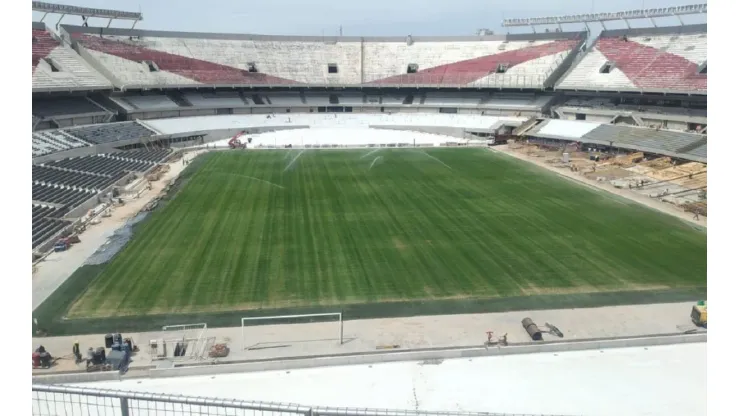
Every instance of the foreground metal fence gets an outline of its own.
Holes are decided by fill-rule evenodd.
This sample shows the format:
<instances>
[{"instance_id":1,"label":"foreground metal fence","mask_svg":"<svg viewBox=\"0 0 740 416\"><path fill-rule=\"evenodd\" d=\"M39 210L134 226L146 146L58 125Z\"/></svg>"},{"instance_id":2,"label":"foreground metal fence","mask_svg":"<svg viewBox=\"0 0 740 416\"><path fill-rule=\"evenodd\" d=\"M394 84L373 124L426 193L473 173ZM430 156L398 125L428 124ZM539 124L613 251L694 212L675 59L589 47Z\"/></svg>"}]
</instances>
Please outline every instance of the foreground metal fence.
<instances>
[{"instance_id":1,"label":"foreground metal fence","mask_svg":"<svg viewBox=\"0 0 740 416\"><path fill-rule=\"evenodd\" d=\"M258 415L262 416L281 415L311 415L311 408L293 404L222 399L120 391L115 390L49 385L32 385L32 415L37 416L159 416L161 415L176 416L215 415L244 416Z\"/></svg>"},{"instance_id":2,"label":"foreground metal fence","mask_svg":"<svg viewBox=\"0 0 740 416\"><path fill-rule=\"evenodd\" d=\"M460 412L433 412L380 409L311 407L294 404L251 401L198 397L151 393L130 392L114 390L52 385L32 385L32 415L37 416L197 416L201 415L216 416L259 416L287 415L326 416L507 416L503 414Z\"/></svg>"}]
</instances>

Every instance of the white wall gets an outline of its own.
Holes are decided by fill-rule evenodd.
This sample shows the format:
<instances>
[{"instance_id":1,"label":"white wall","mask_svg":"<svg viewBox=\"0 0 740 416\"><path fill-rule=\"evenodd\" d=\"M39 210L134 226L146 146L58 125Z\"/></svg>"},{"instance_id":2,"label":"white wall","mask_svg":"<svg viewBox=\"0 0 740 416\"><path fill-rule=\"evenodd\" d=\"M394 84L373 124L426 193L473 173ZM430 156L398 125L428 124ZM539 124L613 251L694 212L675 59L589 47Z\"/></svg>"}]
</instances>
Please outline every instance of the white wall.
<instances>
[{"instance_id":1,"label":"white wall","mask_svg":"<svg viewBox=\"0 0 740 416\"><path fill-rule=\"evenodd\" d=\"M701 415L706 413L706 342L676 345L536 354L448 360L438 363L408 362L208 376L158 379L142 379L89 383L80 386L137 391L239 399L298 403L303 405L318 406L417 409L425 411L473 411L528 414L649 415Z\"/></svg>"},{"instance_id":2,"label":"white wall","mask_svg":"<svg viewBox=\"0 0 740 416\"><path fill-rule=\"evenodd\" d=\"M148 120L144 123L165 134L175 134L191 132L232 128L246 128L260 126L306 125L312 127L342 127L365 128L371 125L399 125L455 127L477 129L493 128L502 122L517 124L525 121L527 117L490 116L428 113L402 114L296 114L277 114L268 119L266 115L242 115L187 117L172 119Z\"/></svg>"}]
</instances>

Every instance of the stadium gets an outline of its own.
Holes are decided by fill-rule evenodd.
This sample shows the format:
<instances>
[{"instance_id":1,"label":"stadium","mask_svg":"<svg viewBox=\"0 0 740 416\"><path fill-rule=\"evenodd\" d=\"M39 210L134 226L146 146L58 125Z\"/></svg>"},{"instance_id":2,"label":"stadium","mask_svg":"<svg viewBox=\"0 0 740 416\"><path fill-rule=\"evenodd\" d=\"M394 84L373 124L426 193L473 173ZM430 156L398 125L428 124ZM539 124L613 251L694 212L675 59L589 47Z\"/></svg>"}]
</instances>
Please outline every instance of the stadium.
<instances>
[{"instance_id":1,"label":"stadium","mask_svg":"<svg viewBox=\"0 0 740 416\"><path fill-rule=\"evenodd\" d=\"M706 385L706 329L707 265L707 24L683 24L686 18L706 15L707 4L630 11L503 20L505 35L484 29L471 36L305 36L181 32L135 28L142 13L33 2L33 10L43 17L32 23L33 114L32 118L33 414L332 414L632 414L658 403L668 414L700 414L707 400L693 393ZM628 379L633 393L660 384L672 385L642 402L623 403L611 384ZM491 374L540 373L562 374L549 394L531 380L488 380ZM582 402L562 390L609 370L612 381L583 387L594 403ZM485 403L481 380L508 394ZM612 413L597 412L599 401L613 405ZM528 394L544 395L543 405L527 401ZM649 28L629 24L648 20ZM110 27L119 20L131 28ZM233 386L249 386L249 395Z\"/></svg>"}]
</instances>

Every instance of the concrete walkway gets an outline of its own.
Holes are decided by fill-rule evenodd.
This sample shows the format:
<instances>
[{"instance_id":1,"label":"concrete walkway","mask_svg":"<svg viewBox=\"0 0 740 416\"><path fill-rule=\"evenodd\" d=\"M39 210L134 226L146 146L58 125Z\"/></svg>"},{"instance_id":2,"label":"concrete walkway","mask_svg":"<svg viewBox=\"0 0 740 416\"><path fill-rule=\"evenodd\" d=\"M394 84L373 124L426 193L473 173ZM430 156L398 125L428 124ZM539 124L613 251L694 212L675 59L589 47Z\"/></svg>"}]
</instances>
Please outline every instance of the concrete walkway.
<instances>
[{"instance_id":1,"label":"concrete walkway","mask_svg":"<svg viewBox=\"0 0 740 416\"><path fill-rule=\"evenodd\" d=\"M343 330L344 342L339 343L340 327L338 322L252 326L245 329L243 339L241 327L208 329L205 336L213 338L213 342L226 342L231 350L228 357L215 361L271 360L292 357L345 354L358 354L388 350L407 350L423 348L442 348L482 346L487 338L486 331L494 331L494 339L506 333L509 343L533 342L522 326L521 320L528 316L543 329L546 322L555 325L564 334L563 339L546 333L543 338L549 341L568 341L612 337L626 337L653 334L675 334L697 329L692 323L689 316L693 302L685 303L619 306L611 307L529 311L459 315L426 316L345 321ZM104 334L93 335L41 338L33 338L33 345L44 345L54 357L68 355L75 341L79 341L82 351L104 345ZM181 332L160 332L124 334L140 346L141 351L135 355L131 369L161 366L162 361L153 361L147 346L150 340L182 336ZM81 370L69 355L50 370L35 370L34 375Z\"/></svg>"}]
</instances>

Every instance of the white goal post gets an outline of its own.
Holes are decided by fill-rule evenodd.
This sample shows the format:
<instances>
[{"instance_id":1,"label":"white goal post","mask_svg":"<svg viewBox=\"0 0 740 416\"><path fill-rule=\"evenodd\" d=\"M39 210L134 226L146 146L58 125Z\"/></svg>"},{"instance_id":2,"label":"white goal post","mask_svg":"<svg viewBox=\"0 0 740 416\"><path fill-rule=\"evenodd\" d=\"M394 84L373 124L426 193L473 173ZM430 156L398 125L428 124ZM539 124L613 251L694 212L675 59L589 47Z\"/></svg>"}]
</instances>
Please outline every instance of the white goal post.
<instances>
[{"instance_id":1,"label":"white goal post","mask_svg":"<svg viewBox=\"0 0 740 416\"><path fill-rule=\"evenodd\" d=\"M203 356L206 343L206 333L208 328L206 323L195 323L191 324L167 325L162 327L162 332L163 338L161 339L165 344L170 344L170 350L174 353L175 346L179 341L187 346L187 356L177 357L173 356L169 359L196 359ZM165 346L166 358L170 355Z\"/></svg>"},{"instance_id":2,"label":"white goal post","mask_svg":"<svg viewBox=\"0 0 740 416\"><path fill-rule=\"evenodd\" d=\"M245 317L241 318L242 351L246 349L245 336L245 323L249 321L268 320L283 320L288 319L292 320L296 319L320 317L337 317L339 325L339 337L340 345L343 345L343 317L342 312L334 312L330 313L301 314L297 315L279 315L271 316L249 317Z\"/></svg>"}]
</instances>

